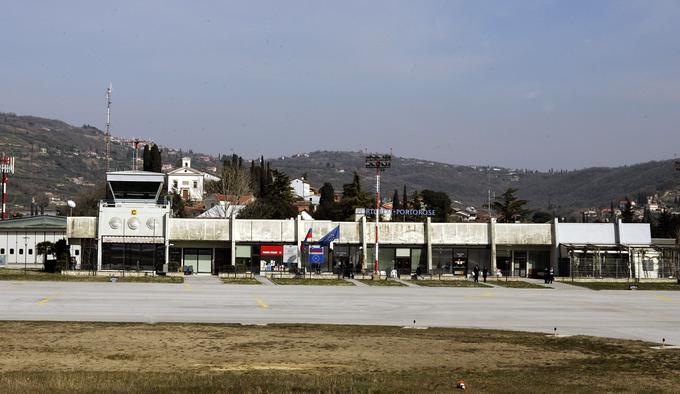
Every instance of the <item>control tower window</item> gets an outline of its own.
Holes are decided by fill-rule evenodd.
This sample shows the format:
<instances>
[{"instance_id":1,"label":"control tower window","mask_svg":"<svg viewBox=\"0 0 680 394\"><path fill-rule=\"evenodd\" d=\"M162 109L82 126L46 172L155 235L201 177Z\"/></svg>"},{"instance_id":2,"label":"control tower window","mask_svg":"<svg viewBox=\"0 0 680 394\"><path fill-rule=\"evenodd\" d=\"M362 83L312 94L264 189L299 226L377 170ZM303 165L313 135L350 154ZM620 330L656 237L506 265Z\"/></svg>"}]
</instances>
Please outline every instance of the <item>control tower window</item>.
<instances>
[{"instance_id":1,"label":"control tower window","mask_svg":"<svg viewBox=\"0 0 680 394\"><path fill-rule=\"evenodd\" d=\"M116 199L155 199L161 183L157 182L139 182L117 181L111 181L110 184Z\"/></svg>"}]
</instances>

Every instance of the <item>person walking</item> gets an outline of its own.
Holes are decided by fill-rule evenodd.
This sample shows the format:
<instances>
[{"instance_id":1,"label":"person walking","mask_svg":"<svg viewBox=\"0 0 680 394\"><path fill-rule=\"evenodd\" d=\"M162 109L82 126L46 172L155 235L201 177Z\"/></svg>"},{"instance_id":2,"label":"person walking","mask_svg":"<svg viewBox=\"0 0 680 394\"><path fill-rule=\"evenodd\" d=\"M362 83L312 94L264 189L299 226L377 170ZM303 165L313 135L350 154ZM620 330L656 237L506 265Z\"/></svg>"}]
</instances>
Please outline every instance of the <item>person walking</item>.
<instances>
[{"instance_id":1,"label":"person walking","mask_svg":"<svg viewBox=\"0 0 680 394\"><path fill-rule=\"evenodd\" d=\"M474 282L478 282L479 276L479 270L480 272L478 265L475 265L474 269L473 270Z\"/></svg>"},{"instance_id":2,"label":"person walking","mask_svg":"<svg viewBox=\"0 0 680 394\"><path fill-rule=\"evenodd\" d=\"M554 280L554 271L552 267L551 267L549 271L549 277L548 275L549 280L548 284L552 284Z\"/></svg>"},{"instance_id":3,"label":"person walking","mask_svg":"<svg viewBox=\"0 0 680 394\"><path fill-rule=\"evenodd\" d=\"M487 282L488 270L485 266L482 271L483 281L485 283Z\"/></svg>"},{"instance_id":4,"label":"person walking","mask_svg":"<svg viewBox=\"0 0 680 394\"><path fill-rule=\"evenodd\" d=\"M544 272L544 284L548 284L549 280L550 271L549 266L546 266Z\"/></svg>"}]
</instances>

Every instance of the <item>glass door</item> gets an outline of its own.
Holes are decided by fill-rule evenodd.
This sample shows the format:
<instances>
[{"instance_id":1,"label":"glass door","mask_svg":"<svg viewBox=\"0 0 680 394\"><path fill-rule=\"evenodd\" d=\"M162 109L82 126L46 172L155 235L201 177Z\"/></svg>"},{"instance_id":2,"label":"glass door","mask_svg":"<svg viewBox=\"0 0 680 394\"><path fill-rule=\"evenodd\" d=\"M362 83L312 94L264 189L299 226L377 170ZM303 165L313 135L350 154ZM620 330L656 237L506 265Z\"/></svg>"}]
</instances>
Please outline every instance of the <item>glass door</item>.
<instances>
[{"instance_id":1,"label":"glass door","mask_svg":"<svg viewBox=\"0 0 680 394\"><path fill-rule=\"evenodd\" d=\"M197 273L212 273L212 249L200 249L197 258Z\"/></svg>"}]
</instances>

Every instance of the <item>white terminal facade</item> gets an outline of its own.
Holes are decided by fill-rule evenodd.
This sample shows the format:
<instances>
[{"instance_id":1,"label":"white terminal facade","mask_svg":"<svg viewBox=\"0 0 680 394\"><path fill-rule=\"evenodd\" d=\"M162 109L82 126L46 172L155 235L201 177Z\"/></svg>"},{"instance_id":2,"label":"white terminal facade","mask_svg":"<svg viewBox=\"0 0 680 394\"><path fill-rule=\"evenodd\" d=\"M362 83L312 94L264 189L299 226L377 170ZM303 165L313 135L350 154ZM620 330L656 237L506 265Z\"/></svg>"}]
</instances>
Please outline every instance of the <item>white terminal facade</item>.
<instances>
[{"instance_id":1,"label":"white terminal facade","mask_svg":"<svg viewBox=\"0 0 680 394\"><path fill-rule=\"evenodd\" d=\"M287 220L248 220L232 217L225 219L189 219L173 218L168 204L159 199L164 175L139 171L115 172L107 175L111 198L101 203L98 217L68 217L67 234L69 244L82 248L96 248L96 253L86 253L95 257L98 270L162 270L177 271L190 264L194 273L218 274L223 272L244 271L258 272L271 266L307 266L302 244L307 231L312 228L312 244L339 225L341 235L334 243L331 265L328 247L322 268L331 271L337 263L371 271L373 258L374 224L363 217L354 222L304 221L299 217ZM574 260L589 262L627 261L630 271L616 274L637 277L656 277L653 259L658 255L653 248L649 224L630 224L618 223L596 224L563 223L527 224L483 223L433 223L428 219L424 222L384 222L379 224L380 244L379 269L387 272L393 267L402 273L413 273L420 267L422 272L442 272L453 275L464 275L476 265L494 272L498 269L505 276L534 276L551 266L560 275L568 275Z\"/></svg>"}]
</instances>

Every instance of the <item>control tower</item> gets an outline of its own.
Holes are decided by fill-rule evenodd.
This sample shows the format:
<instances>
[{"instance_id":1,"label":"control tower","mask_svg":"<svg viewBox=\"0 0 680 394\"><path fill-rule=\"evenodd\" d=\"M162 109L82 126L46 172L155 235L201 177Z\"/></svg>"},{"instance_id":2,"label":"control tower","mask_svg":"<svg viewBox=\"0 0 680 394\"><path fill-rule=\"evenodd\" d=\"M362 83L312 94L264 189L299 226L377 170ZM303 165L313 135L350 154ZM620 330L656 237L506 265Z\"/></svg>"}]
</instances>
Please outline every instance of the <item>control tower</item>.
<instances>
[{"instance_id":1,"label":"control tower","mask_svg":"<svg viewBox=\"0 0 680 394\"><path fill-rule=\"evenodd\" d=\"M167 267L169 247L168 226L171 210L170 203L162 197L165 174L143 171L107 172L107 198L100 202L98 216L98 270L111 271L167 272Z\"/></svg>"}]
</instances>

